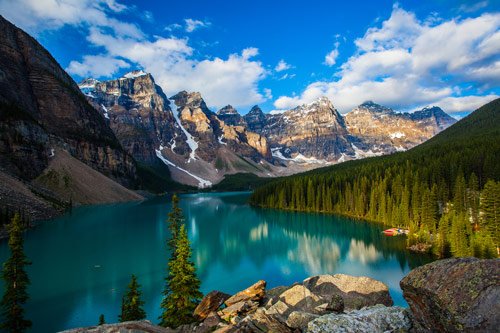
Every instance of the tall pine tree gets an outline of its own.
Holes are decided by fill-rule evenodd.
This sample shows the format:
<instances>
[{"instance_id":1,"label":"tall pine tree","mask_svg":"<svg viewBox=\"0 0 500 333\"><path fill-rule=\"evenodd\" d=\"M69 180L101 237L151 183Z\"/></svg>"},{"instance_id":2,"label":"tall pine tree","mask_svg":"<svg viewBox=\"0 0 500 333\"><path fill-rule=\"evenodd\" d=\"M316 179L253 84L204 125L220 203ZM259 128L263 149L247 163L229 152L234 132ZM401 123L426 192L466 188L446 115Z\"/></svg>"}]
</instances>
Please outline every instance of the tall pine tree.
<instances>
[{"instance_id":1,"label":"tall pine tree","mask_svg":"<svg viewBox=\"0 0 500 333\"><path fill-rule=\"evenodd\" d=\"M23 229L20 215L16 214L8 227L9 233L9 239L8 244L11 255L3 265L2 277L5 283L5 292L1 301L3 320L1 325L2 331L16 333L24 332L32 325L31 321L25 319L23 306L27 301L29 297L27 292L27 288L30 283L29 278L25 270L25 266L32 264L24 253Z\"/></svg>"},{"instance_id":2,"label":"tall pine tree","mask_svg":"<svg viewBox=\"0 0 500 333\"><path fill-rule=\"evenodd\" d=\"M169 274L166 280L166 285L163 293L164 297L161 306L163 311L160 317L160 325L166 327L176 328L181 325L190 323L194 321L193 312L197 304L203 295L199 290L200 286L200 282L196 274L196 269L191 259L192 252L185 225L181 224L179 229L171 235L174 242L167 243L173 245L173 251L168 262ZM169 222L172 223L183 220L182 212L178 206L178 200L173 199L173 205L172 212L169 216ZM180 220L171 218L173 212L177 212L176 217L180 217ZM169 227L173 227L170 223Z\"/></svg>"},{"instance_id":3,"label":"tall pine tree","mask_svg":"<svg viewBox=\"0 0 500 333\"><path fill-rule=\"evenodd\" d=\"M146 314L143 309L144 301L142 301L141 296L140 285L138 284L136 276L132 275L130 283L129 283L127 292L122 301L121 313L119 316L119 321L122 322L128 321L141 320L146 318Z\"/></svg>"},{"instance_id":4,"label":"tall pine tree","mask_svg":"<svg viewBox=\"0 0 500 333\"><path fill-rule=\"evenodd\" d=\"M180 227L184 222L183 212L179 206L179 200L177 194L174 194L172 198L172 209L168 215L168 221L167 219L169 229L172 237L168 240L168 244L171 256L175 255L175 247L177 235L179 231Z\"/></svg>"}]
</instances>

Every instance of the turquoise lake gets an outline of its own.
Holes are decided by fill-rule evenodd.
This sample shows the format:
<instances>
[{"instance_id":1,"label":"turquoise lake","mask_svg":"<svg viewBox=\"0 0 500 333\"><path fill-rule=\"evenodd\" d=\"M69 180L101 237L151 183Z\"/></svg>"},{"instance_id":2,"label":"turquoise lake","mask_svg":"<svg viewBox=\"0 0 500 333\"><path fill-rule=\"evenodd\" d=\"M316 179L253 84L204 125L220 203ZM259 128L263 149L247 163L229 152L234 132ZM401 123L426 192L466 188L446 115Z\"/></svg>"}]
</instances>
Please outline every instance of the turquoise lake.
<instances>
[{"instance_id":1,"label":"turquoise lake","mask_svg":"<svg viewBox=\"0 0 500 333\"><path fill-rule=\"evenodd\" d=\"M252 208L247 203L250 193L219 193L215 194L188 194L180 197L193 250L193 260L196 264L204 293L215 289L230 293L239 291L261 279L266 280L269 288L281 285L288 285L312 275L341 273L359 276L368 276L381 281L388 285L395 304L406 306L398 283L411 269L428 262L430 258L410 253L405 249L405 237L384 237L381 225L329 215L286 212ZM107 322L116 322L123 294L132 274L136 274L141 285L148 319L157 324L168 257L166 243L169 233L165 220L170 209L169 199L165 196L146 201L121 204L80 207L61 217L47 222L26 233L25 251L33 263L28 270L32 283L29 289L30 299L27 308L27 317L34 322L31 332L55 332L60 330L97 324L99 315L104 314ZM0 258L3 262L9 255L6 240L0 242Z\"/></svg>"}]
</instances>

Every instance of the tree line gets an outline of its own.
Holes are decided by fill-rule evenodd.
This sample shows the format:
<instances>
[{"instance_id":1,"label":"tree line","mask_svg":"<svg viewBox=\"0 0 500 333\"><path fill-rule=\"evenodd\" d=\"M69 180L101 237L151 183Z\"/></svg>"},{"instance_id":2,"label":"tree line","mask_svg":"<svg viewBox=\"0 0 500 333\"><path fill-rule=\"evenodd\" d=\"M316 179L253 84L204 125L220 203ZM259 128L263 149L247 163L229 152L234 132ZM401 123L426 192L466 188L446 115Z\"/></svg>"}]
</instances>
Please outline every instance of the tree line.
<instances>
[{"instance_id":1,"label":"tree line","mask_svg":"<svg viewBox=\"0 0 500 333\"><path fill-rule=\"evenodd\" d=\"M250 201L255 206L288 210L334 213L382 223L394 227L398 226L409 229L408 245L427 243L439 257L460 256L497 257L500 243L500 100L497 99L476 111L469 116L425 143L407 152L386 156L348 162L275 181L257 189L252 195Z\"/></svg>"},{"instance_id":2,"label":"tree line","mask_svg":"<svg viewBox=\"0 0 500 333\"><path fill-rule=\"evenodd\" d=\"M179 199L175 194L172 199L172 209L168 216L168 225L170 232L170 237L167 242L169 251L168 272L165 283L161 305L162 313L159 318L160 326L173 328L194 322L193 311L203 296L200 290L200 281L197 276L195 266L191 259L192 253L182 211L179 206ZM25 318L24 306L29 299L28 288L30 281L25 268L31 263L24 252L24 244L23 233L26 228L19 214L15 214L7 226L9 237L8 245L11 254L8 260L3 263L2 278L5 284L5 291L0 303L2 311L2 320L0 327L4 332L19 333L24 332L32 326L32 322ZM120 322L146 319L146 313L143 307L145 303L142 299L141 287L136 276L132 275L125 294L122 299L121 310L118 318ZM101 314L98 320L98 325L105 325L105 316Z\"/></svg>"}]
</instances>

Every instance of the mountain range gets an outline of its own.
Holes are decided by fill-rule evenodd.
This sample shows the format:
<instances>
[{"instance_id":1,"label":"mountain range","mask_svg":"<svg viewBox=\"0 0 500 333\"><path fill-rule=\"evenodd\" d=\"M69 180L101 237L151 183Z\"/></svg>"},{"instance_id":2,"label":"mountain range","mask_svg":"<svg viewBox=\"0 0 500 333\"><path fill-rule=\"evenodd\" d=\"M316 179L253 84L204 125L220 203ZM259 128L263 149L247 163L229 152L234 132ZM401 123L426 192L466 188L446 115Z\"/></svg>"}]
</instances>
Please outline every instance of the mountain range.
<instances>
[{"instance_id":1,"label":"mountain range","mask_svg":"<svg viewBox=\"0 0 500 333\"><path fill-rule=\"evenodd\" d=\"M362 104L344 116L337 111L331 101L323 97L311 103L282 112L265 113L256 105L243 116L230 104L215 112L208 107L200 93L182 91L168 98L151 74L139 70L130 72L119 78L103 81L89 78L77 85L44 47L22 30L0 16L0 205L3 210L23 212L32 219L47 218L72 205L122 201L139 199L151 192L161 192L183 188L179 183L201 188L209 187L234 174L253 174L259 177L284 176L332 164L377 155L389 154L415 146L454 123L454 119L436 107L408 113L400 113L372 102Z\"/></svg>"},{"instance_id":2,"label":"mountain range","mask_svg":"<svg viewBox=\"0 0 500 333\"><path fill-rule=\"evenodd\" d=\"M427 108L410 113L400 113L370 101L362 104L342 117L328 98L322 97L313 102L283 112L266 114L256 104L247 114L241 115L233 106L228 105L215 112L208 108L200 93L182 91L168 99L151 74L140 71L133 71L117 79L100 82L91 78L85 80L78 85L96 109L100 111L126 150L140 163L151 164L161 160L168 166L175 181L204 188L218 182L227 174L252 173L262 177L283 176L349 160L403 151L421 143L453 124L455 120L438 107Z\"/></svg>"}]
</instances>

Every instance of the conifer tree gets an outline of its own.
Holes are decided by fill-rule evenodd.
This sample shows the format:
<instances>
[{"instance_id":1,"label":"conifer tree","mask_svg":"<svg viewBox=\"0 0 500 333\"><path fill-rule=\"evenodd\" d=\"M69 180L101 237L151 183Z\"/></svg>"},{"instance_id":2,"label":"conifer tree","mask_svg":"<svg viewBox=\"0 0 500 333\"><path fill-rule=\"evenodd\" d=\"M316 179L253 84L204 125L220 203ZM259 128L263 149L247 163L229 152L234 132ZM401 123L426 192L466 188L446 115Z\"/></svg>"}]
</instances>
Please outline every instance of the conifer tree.
<instances>
[{"instance_id":1,"label":"conifer tree","mask_svg":"<svg viewBox=\"0 0 500 333\"><path fill-rule=\"evenodd\" d=\"M2 331L16 333L24 332L32 325L31 321L24 318L24 311L23 306L27 301L29 297L27 292L27 288L30 283L29 278L25 270L25 266L32 264L24 253L24 249L23 230L20 216L16 213L8 227L9 233L9 237L8 246L12 255L4 262L3 267L2 275L5 285L5 292L1 301L3 320L1 326Z\"/></svg>"},{"instance_id":2,"label":"conifer tree","mask_svg":"<svg viewBox=\"0 0 500 333\"><path fill-rule=\"evenodd\" d=\"M143 309L144 301L142 301L141 296L140 285L138 284L136 276L132 275L130 283L129 283L127 292L122 301L121 313L119 316L119 321L122 322L128 321L141 320L146 318L146 314Z\"/></svg>"},{"instance_id":3,"label":"conifer tree","mask_svg":"<svg viewBox=\"0 0 500 333\"><path fill-rule=\"evenodd\" d=\"M105 319L104 314L100 314L99 319L98 326L104 325L105 323Z\"/></svg>"},{"instance_id":4,"label":"conifer tree","mask_svg":"<svg viewBox=\"0 0 500 333\"><path fill-rule=\"evenodd\" d=\"M168 263L169 273L167 280L167 285L163 293L164 297L161 306L163 312L160 318L160 325L165 327L176 328L181 325L190 323L194 321L193 312L197 304L203 295L199 290L200 286L200 282L196 275L196 270L194 264L191 260L191 249L190 244L184 224L180 228L175 241L175 252Z\"/></svg>"},{"instance_id":5,"label":"conifer tree","mask_svg":"<svg viewBox=\"0 0 500 333\"><path fill-rule=\"evenodd\" d=\"M180 227L184 222L183 212L179 206L179 199L176 193L172 197L172 208L168 216L168 227L171 233L171 237L168 242L168 244L171 256L175 255L175 247L177 235L179 231Z\"/></svg>"}]
</instances>

